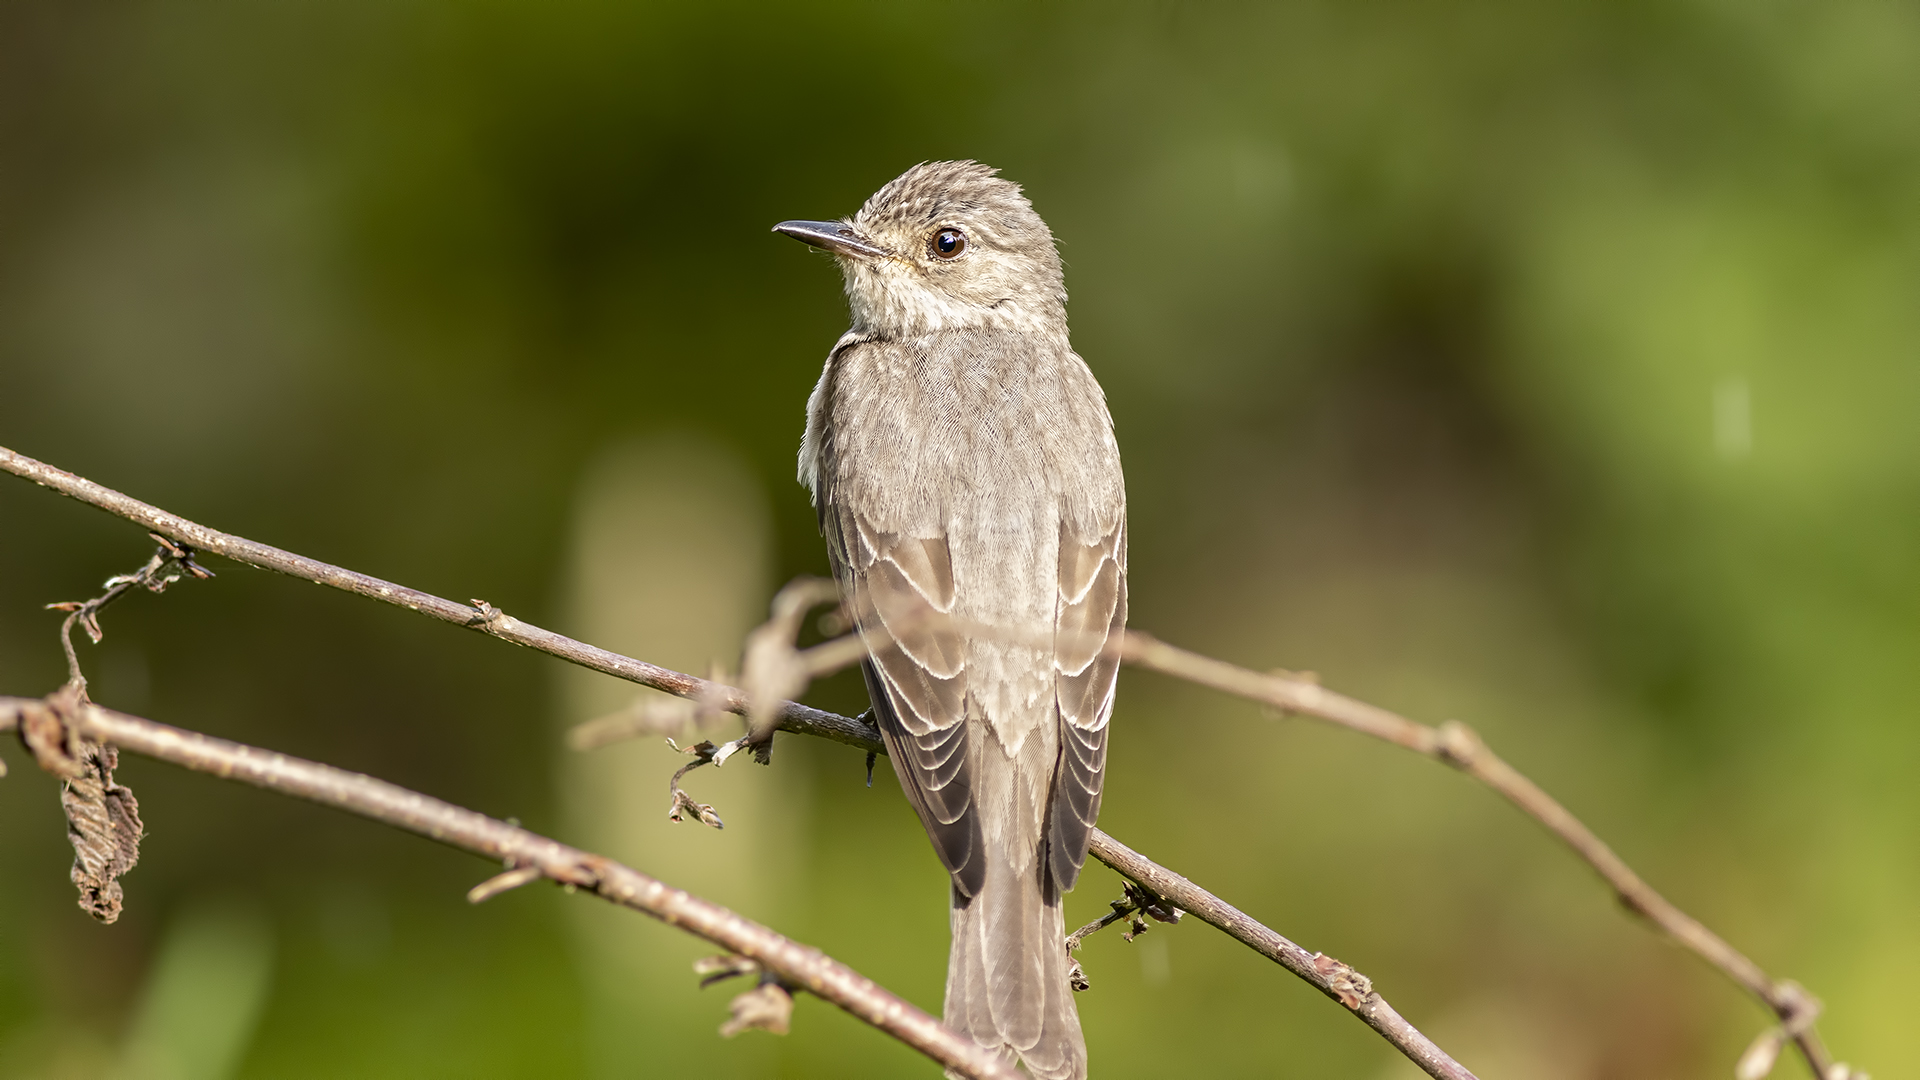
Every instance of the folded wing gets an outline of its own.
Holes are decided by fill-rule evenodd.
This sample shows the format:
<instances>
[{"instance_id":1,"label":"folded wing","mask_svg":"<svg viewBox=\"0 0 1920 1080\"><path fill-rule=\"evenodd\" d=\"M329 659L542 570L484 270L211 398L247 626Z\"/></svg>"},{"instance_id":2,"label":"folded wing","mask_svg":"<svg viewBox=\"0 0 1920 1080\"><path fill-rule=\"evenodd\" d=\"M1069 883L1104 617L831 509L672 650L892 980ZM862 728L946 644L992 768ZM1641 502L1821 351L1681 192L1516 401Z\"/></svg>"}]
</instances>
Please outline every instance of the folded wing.
<instances>
[{"instance_id":1,"label":"folded wing","mask_svg":"<svg viewBox=\"0 0 1920 1080\"><path fill-rule=\"evenodd\" d=\"M822 517L837 575L871 658L863 666L889 755L902 784L956 887L967 896L978 895L986 869L968 769L966 641L954 620L954 583L947 543L943 537L912 537L873 529L856 514L842 507L829 507Z\"/></svg>"},{"instance_id":2,"label":"folded wing","mask_svg":"<svg viewBox=\"0 0 1920 1080\"><path fill-rule=\"evenodd\" d=\"M1126 541L1124 519L1103 536L1083 537L1063 523L1060 541L1054 662L1060 750L1054 777L1047 833L1049 867L1054 888L1063 891L1072 888L1084 864L1091 832L1099 812L1104 775L1108 724L1112 713L1119 662L1118 643L1126 621Z\"/></svg>"}]
</instances>

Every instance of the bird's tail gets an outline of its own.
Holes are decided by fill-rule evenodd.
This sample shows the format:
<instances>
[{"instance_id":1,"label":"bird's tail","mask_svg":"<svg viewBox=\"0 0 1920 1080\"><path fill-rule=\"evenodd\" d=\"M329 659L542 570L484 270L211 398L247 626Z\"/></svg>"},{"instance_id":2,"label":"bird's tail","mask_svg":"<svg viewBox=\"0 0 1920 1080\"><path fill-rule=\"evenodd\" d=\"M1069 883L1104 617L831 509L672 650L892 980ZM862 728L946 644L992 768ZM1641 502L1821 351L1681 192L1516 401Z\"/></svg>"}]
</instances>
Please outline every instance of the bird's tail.
<instances>
[{"instance_id":1,"label":"bird's tail","mask_svg":"<svg viewBox=\"0 0 1920 1080\"><path fill-rule=\"evenodd\" d=\"M955 891L951 913L952 938L945 1006L945 1023L985 1046L1019 1058L1036 1080L1084 1080L1087 1074L1085 1042L1069 982L1062 910L1058 894L1042 886L1045 864L1022 871L990 857L983 887L970 901Z\"/></svg>"}]
</instances>

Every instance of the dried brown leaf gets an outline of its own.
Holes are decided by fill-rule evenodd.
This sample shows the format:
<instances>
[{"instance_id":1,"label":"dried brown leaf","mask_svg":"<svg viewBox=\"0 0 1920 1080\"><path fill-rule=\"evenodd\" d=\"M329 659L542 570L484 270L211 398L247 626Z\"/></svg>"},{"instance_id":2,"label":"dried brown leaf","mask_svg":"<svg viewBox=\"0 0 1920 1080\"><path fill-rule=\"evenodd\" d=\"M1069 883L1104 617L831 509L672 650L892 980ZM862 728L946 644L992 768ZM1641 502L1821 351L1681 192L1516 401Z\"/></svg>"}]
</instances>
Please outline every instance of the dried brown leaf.
<instances>
[{"instance_id":1,"label":"dried brown leaf","mask_svg":"<svg viewBox=\"0 0 1920 1080\"><path fill-rule=\"evenodd\" d=\"M731 1038L751 1028L782 1035L789 1033L793 1001L789 992L776 981L767 981L753 989L734 998L730 1004L731 1018L720 1027L720 1035Z\"/></svg>"},{"instance_id":2,"label":"dried brown leaf","mask_svg":"<svg viewBox=\"0 0 1920 1080\"><path fill-rule=\"evenodd\" d=\"M119 879L136 865L143 831L136 800L130 790L114 781L113 770L117 763L117 752L113 747L81 742L79 756L80 774L64 782L61 797L75 858L70 878L79 890L79 905L97 920L110 924L119 918L124 900Z\"/></svg>"}]
</instances>

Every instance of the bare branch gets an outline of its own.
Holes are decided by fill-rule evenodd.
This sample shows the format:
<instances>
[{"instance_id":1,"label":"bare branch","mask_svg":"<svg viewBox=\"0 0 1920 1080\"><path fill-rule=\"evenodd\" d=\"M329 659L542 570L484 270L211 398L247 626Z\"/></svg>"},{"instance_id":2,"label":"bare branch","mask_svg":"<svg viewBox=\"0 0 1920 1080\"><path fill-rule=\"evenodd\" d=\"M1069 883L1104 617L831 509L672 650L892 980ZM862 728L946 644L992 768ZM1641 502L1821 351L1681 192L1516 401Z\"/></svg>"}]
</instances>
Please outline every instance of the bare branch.
<instances>
[{"instance_id":1,"label":"bare branch","mask_svg":"<svg viewBox=\"0 0 1920 1080\"><path fill-rule=\"evenodd\" d=\"M220 777L347 811L490 859L503 860L683 929L757 963L787 986L803 988L897 1038L958 1073L981 1080L1024 1080L1015 1070L973 1042L838 961L722 907L601 856L590 854L499 820L364 775L188 731L59 696L44 701L0 697L0 732L16 726L30 709L51 708L82 738Z\"/></svg>"},{"instance_id":2,"label":"bare branch","mask_svg":"<svg viewBox=\"0 0 1920 1080\"><path fill-rule=\"evenodd\" d=\"M0 447L0 469L144 526L152 532L208 554L350 592L553 655L571 663L683 697L697 698L714 693L729 712L745 715L750 707L747 694L738 688L713 686L709 681L605 650L524 622L484 602L462 604L203 526L78 476ZM871 749L869 730L844 717L787 701L782 707L778 729Z\"/></svg>"},{"instance_id":3,"label":"bare branch","mask_svg":"<svg viewBox=\"0 0 1920 1080\"><path fill-rule=\"evenodd\" d=\"M1760 999L1780 1020L1780 1031L1793 1041L1820 1080L1864 1080L1864 1075L1832 1062L1813 1027L1820 1003L1792 980L1773 981L1760 967L1652 889L1571 813L1489 750L1468 727L1453 721L1436 729L1323 688L1311 678L1262 674L1171 646L1130 630L1119 644L1126 661L1294 713L1319 718L1442 761L1486 783L1544 825L1598 871L1624 903ZM727 711L747 716L752 705L747 692L623 656L526 624L481 601L469 607L201 526L92 482L0 447L0 468L147 527L158 535L242 562L394 604L547 653L576 664L681 696L720 704ZM885 752L875 728L863 722L788 701L781 705L777 729L818 736L866 751L870 758ZM849 636L815 647L810 667L822 672L858 656L856 641ZM716 763L754 740L752 732L716 751ZM1095 832L1096 856L1103 833Z\"/></svg>"},{"instance_id":4,"label":"bare branch","mask_svg":"<svg viewBox=\"0 0 1920 1080\"><path fill-rule=\"evenodd\" d=\"M1315 680L1257 672L1169 645L1143 633L1128 630L1122 648L1128 662L1297 714L1317 718L1409 749L1456 768L1496 791L1559 838L1602 877L1622 903L1751 993L1773 1012L1816 1076L1825 1080L1845 1080L1855 1072L1833 1062L1812 1025L1821 1005L1793 980L1774 981L1761 967L1652 888L1582 822L1538 786L1499 757L1468 726L1453 720L1436 728L1322 688Z\"/></svg>"}]
</instances>

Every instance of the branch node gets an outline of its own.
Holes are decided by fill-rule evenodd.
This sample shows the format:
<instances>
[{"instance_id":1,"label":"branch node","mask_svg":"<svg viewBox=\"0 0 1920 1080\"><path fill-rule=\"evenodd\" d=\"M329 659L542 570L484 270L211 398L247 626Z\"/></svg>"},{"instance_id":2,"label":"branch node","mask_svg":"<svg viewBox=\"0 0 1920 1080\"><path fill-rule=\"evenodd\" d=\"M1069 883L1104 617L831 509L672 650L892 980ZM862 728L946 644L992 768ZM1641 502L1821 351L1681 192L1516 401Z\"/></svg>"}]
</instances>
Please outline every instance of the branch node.
<instances>
[{"instance_id":1,"label":"branch node","mask_svg":"<svg viewBox=\"0 0 1920 1080\"><path fill-rule=\"evenodd\" d=\"M1469 771L1478 763L1480 756L1486 749L1483 741L1469 726L1457 720L1448 720L1439 726L1436 735L1435 752L1441 761L1460 770Z\"/></svg>"},{"instance_id":2,"label":"branch node","mask_svg":"<svg viewBox=\"0 0 1920 1080\"><path fill-rule=\"evenodd\" d=\"M198 580L209 579L217 575L213 571L198 564L195 560L196 550L189 545L177 543L160 533L149 531L149 536L181 570ZM164 591L166 586L180 579L175 576L158 583L144 583L149 590L156 593Z\"/></svg>"},{"instance_id":3,"label":"branch node","mask_svg":"<svg viewBox=\"0 0 1920 1080\"><path fill-rule=\"evenodd\" d=\"M1790 1038L1797 1038L1811 1028L1823 1010L1823 1003L1795 981L1788 979L1776 983L1773 989L1774 1005L1781 1018L1783 1031Z\"/></svg>"},{"instance_id":4,"label":"branch node","mask_svg":"<svg viewBox=\"0 0 1920 1080\"><path fill-rule=\"evenodd\" d=\"M538 867L528 865L513 867L478 884L469 890L466 897L470 904L479 904L496 896L539 880L544 874Z\"/></svg>"},{"instance_id":5,"label":"branch node","mask_svg":"<svg viewBox=\"0 0 1920 1080\"><path fill-rule=\"evenodd\" d=\"M1322 953L1315 953L1312 960L1315 971L1325 980L1326 990L1344 1006L1357 1012L1374 993L1370 979L1347 964Z\"/></svg>"},{"instance_id":6,"label":"branch node","mask_svg":"<svg viewBox=\"0 0 1920 1080\"><path fill-rule=\"evenodd\" d=\"M483 599L473 598L469 602L476 610L477 614L468 620L467 626L492 634L498 634L512 629L514 620L503 611Z\"/></svg>"}]
</instances>

